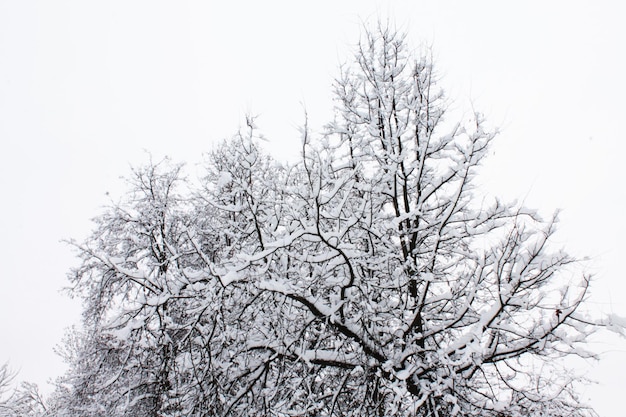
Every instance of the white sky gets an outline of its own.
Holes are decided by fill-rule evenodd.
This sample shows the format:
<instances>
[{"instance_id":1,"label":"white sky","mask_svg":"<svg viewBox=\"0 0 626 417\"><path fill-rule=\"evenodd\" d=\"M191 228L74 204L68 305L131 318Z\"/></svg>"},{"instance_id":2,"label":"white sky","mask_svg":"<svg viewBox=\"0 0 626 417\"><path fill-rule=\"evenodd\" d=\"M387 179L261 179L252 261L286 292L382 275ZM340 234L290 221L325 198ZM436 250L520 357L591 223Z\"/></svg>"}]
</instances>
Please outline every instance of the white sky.
<instances>
[{"instance_id":1,"label":"white sky","mask_svg":"<svg viewBox=\"0 0 626 417\"><path fill-rule=\"evenodd\" d=\"M286 1L231 1L227 6L207 1L64 1L0 0L0 242L0 362L9 361L22 378L42 384L65 369L53 352L66 327L79 320L80 306L59 293L70 266L77 264L70 249L59 240L85 237L91 228L90 220L109 199L104 193L121 194L119 176L127 174L129 165L145 161L145 149L157 157L165 155L194 164L213 143L234 133L248 111L259 115L258 124L269 140L268 149L279 158L296 155L299 143L297 127L303 121L303 103L315 128L329 120L331 105L330 85L339 63L348 59L348 46L357 42L363 22L389 17L407 30L415 46L432 43L443 85L459 107L469 108L470 102L503 130L485 170L484 182L491 190L507 198L524 198L527 204L548 213L557 208L564 208L558 242L573 252L592 256L591 268L596 274L591 308L626 315L622 258L626 252L625 175L621 165L626 149L622 124L626 110L626 71L624 11L619 1L527 1L518 3L495 1L319 1L301 5ZM587 367L599 384L583 393L602 416L621 417L621 396L626 386L626 341L602 334L591 347L602 353L602 360Z\"/></svg>"}]
</instances>

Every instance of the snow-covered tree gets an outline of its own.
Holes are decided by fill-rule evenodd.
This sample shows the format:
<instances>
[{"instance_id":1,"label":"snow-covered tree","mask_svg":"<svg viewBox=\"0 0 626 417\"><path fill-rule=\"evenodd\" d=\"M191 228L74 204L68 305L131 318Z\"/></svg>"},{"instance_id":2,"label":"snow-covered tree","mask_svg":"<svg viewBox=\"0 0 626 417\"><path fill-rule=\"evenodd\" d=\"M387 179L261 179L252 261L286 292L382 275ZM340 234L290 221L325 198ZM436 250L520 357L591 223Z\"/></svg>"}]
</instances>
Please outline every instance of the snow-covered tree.
<instances>
[{"instance_id":1,"label":"snow-covered tree","mask_svg":"<svg viewBox=\"0 0 626 417\"><path fill-rule=\"evenodd\" d=\"M37 385L32 383L24 382L15 387L13 386L17 374L11 371L8 364L4 363L0 368L0 417L21 417L25 416L36 417L41 417L49 415L48 405L41 394Z\"/></svg>"},{"instance_id":2,"label":"snow-covered tree","mask_svg":"<svg viewBox=\"0 0 626 417\"><path fill-rule=\"evenodd\" d=\"M11 415L8 413L12 412L11 407L11 399L12 401L11 389L12 383L15 376L10 370L8 364L4 363L0 368L0 415Z\"/></svg>"},{"instance_id":3,"label":"snow-covered tree","mask_svg":"<svg viewBox=\"0 0 626 417\"><path fill-rule=\"evenodd\" d=\"M532 210L487 197L475 188L478 169L496 132L487 128L479 113L457 122L446 119L446 103L429 56L414 56L402 35L382 25L366 33L351 64L344 66L335 84L336 116L319 137L302 127L302 160L293 166L278 163L258 149L253 119L248 120L247 129L212 152L206 161L206 173L196 186L182 176L181 165L151 164L134 172L128 197L99 217L92 238L76 245L84 263L72 274L75 292L85 298L84 330L75 334L69 350L70 373L60 380L56 404L66 415L407 416L580 416L593 414L578 402L571 383L576 379L560 367L559 359L570 355L589 356L580 346L594 327L577 315L590 281L569 254L549 247L557 217L544 221Z\"/></svg>"}]
</instances>

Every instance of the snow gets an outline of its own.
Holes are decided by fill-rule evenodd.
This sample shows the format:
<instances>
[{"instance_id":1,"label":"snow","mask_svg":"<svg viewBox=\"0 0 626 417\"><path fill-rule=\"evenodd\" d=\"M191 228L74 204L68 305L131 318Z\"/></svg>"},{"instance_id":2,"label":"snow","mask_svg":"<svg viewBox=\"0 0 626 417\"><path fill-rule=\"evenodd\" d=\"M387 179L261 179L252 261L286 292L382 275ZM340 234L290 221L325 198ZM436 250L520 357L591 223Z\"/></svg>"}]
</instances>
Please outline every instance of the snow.
<instances>
[{"instance_id":1,"label":"snow","mask_svg":"<svg viewBox=\"0 0 626 417\"><path fill-rule=\"evenodd\" d=\"M616 314L609 314L606 320L606 325L607 329L611 331L620 335L621 336L626 338L626 318Z\"/></svg>"},{"instance_id":2,"label":"snow","mask_svg":"<svg viewBox=\"0 0 626 417\"><path fill-rule=\"evenodd\" d=\"M231 269L223 275L220 275L220 279L223 285L226 286L230 285L231 283L239 281L243 278L243 274L239 270L232 268L234 269Z\"/></svg>"},{"instance_id":3,"label":"snow","mask_svg":"<svg viewBox=\"0 0 626 417\"><path fill-rule=\"evenodd\" d=\"M216 184L217 188L221 190L222 189L231 183L233 179L231 174L228 172L223 171L219 173L219 177Z\"/></svg>"}]
</instances>

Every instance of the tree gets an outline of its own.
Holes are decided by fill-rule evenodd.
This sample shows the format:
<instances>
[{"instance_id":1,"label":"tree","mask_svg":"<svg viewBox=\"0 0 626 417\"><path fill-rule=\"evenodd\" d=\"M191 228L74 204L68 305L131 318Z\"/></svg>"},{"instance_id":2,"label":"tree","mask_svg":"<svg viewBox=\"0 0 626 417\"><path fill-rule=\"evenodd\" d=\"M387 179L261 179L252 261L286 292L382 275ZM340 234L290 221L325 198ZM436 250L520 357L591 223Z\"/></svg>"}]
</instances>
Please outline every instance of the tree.
<instances>
[{"instance_id":1,"label":"tree","mask_svg":"<svg viewBox=\"0 0 626 417\"><path fill-rule=\"evenodd\" d=\"M247 120L247 129L209 154L206 174L196 187L182 177L182 167L161 162L134 171L129 196L99 218L92 238L77 246L84 264L72 274L75 292L85 298L84 333L78 335L58 404L65 404L67 415L84 415L393 416L582 416L594 414L577 401L570 377L557 360L570 355L591 356L580 347L595 326L577 314L591 281L567 253L549 248L548 240L555 230L556 216L545 222L532 210L480 195L474 179L495 134L477 112L466 123L446 121L446 102L428 55L415 57L407 49L404 36L380 24L375 30L367 31L356 52L353 64L344 66L335 84L336 116L317 140L305 125L302 130L302 159L293 166L278 163L258 149L253 119Z\"/></svg>"},{"instance_id":2,"label":"tree","mask_svg":"<svg viewBox=\"0 0 626 417\"><path fill-rule=\"evenodd\" d=\"M23 416L40 417L48 415L48 409L47 405L39 391L37 385L27 382L23 382L17 387L11 390L16 374L10 370L8 364L4 363L0 368L0 417L19 417Z\"/></svg>"},{"instance_id":3,"label":"tree","mask_svg":"<svg viewBox=\"0 0 626 417\"><path fill-rule=\"evenodd\" d=\"M197 380L203 373L202 369L186 367L195 352L193 348L198 342L204 350L203 335L194 336L197 330L210 325L202 318L209 305L217 306L209 292L202 285L209 279L194 269L200 260L188 229L193 225L188 201L178 195L178 188L182 182L180 165L173 166L166 160L134 171L130 181L134 189L126 199L99 218L97 231L85 244L77 245L84 261L73 277L77 291L81 291L86 301L84 316L85 333L72 338L66 357L74 370L61 382L71 387L60 399L69 415L160 415L165 412L177 416L186 403L188 379ZM202 406L196 397L190 411ZM209 382L203 380L198 383L202 386ZM202 392L203 399L209 394ZM206 365L197 363L200 368Z\"/></svg>"},{"instance_id":4,"label":"tree","mask_svg":"<svg viewBox=\"0 0 626 417\"><path fill-rule=\"evenodd\" d=\"M7 397L7 393L10 391L11 385L15 376L8 367L8 364L4 363L0 368L0 415L10 415L8 411L11 411L11 403L12 395Z\"/></svg>"}]
</instances>

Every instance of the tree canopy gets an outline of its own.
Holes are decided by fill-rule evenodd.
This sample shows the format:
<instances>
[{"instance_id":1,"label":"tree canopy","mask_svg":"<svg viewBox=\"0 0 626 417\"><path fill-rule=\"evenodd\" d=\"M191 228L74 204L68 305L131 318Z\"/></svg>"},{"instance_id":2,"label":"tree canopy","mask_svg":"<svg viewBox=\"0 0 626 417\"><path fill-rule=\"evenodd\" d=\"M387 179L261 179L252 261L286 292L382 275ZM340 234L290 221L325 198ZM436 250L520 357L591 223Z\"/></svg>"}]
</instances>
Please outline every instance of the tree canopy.
<instances>
[{"instance_id":1,"label":"tree canopy","mask_svg":"<svg viewBox=\"0 0 626 417\"><path fill-rule=\"evenodd\" d=\"M313 134L305 123L301 130L301 159L295 164L279 163L260 149L253 117L244 129L209 153L199 180L186 178L183 165L164 160L134 169L128 180L128 193L97 218L94 232L85 242L73 242L83 262L70 276L74 294L84 299L83 327L71 333L63 350L71 370L60 380L50 406L58 416L504 416L584 416L594 414L579 403L572 386L573 378L558 359L572 355L591 356L581 346L594 326L578 314L591 280L570 255L549 245L557 216L543 220L532 209L486 196L476 186L476 174L496 134L477 112L460 121L447 120L447 99L439 85L430 55L413 53L402 34L381 24L365 33L350 63L343 66L334 84L335 116L321 134Z\"/></svg>"}]
</instances>

